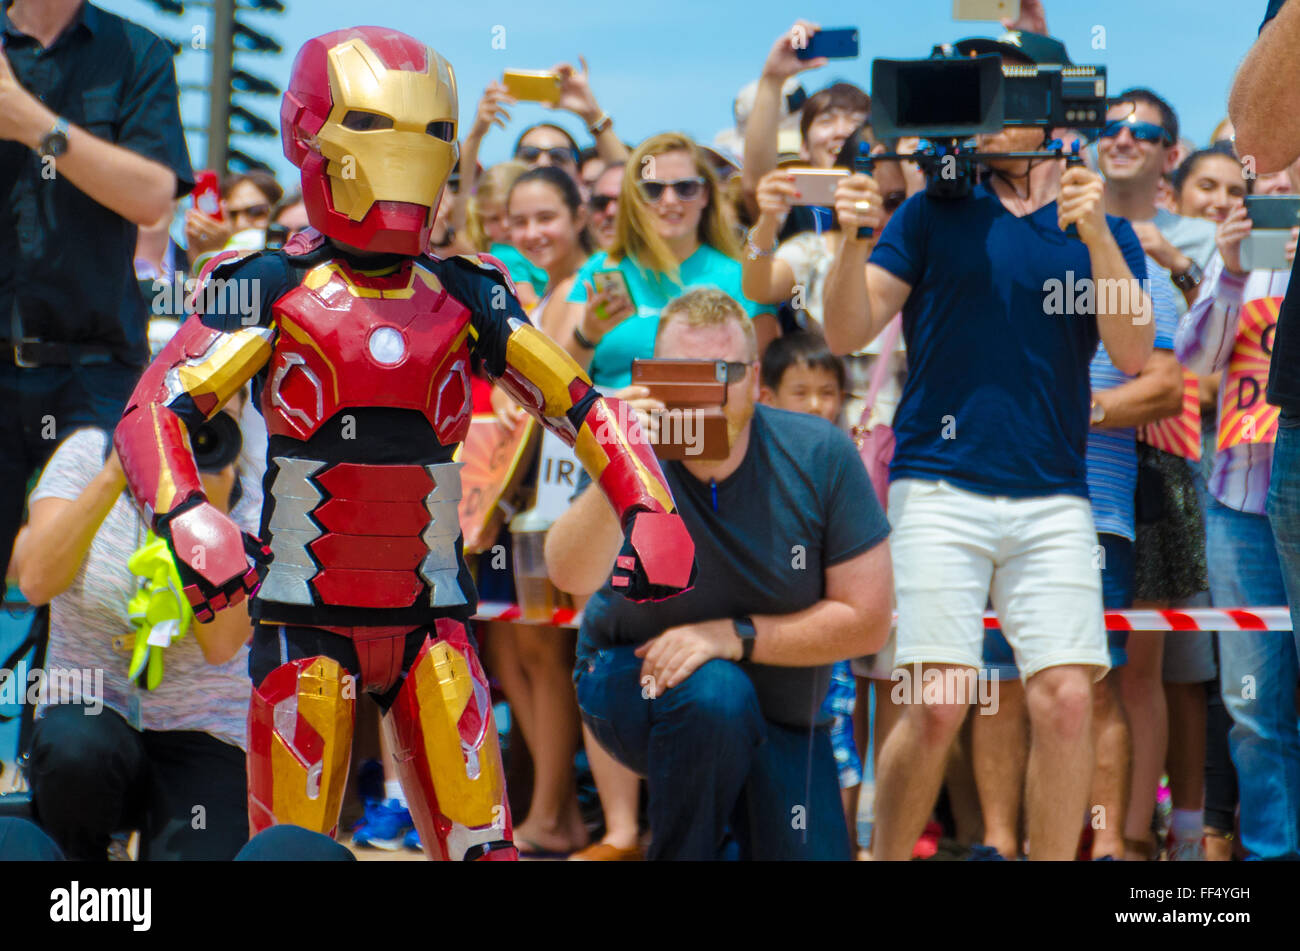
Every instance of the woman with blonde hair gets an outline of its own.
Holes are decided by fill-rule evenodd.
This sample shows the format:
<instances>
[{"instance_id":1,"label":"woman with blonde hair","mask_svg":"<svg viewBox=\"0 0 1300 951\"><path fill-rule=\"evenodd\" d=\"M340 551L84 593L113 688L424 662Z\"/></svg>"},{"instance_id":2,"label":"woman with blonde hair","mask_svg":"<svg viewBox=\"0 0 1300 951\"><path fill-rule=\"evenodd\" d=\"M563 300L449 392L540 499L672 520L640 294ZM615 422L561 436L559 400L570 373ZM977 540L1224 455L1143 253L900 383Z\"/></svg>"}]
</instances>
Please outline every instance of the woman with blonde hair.
<instances>
[{"instance_id":1,"label":"woman with blonde hair","mask_svg":"<svg viewBox=\"0 0 1300 951\"><path fill-rule=\"evenodd\" d=\"M713 286L729 294L742 304L755 324L761 350L779 334L773 308L761 307L743 298L739 240L730 207L720 195L718 181L709 163L689 137L672 131L651 137L636 148L624 168L613 246L592 256L574 278L565 298L571 303L558 340L590 374L597 386L622 387L630 384L632 360L651 357L660 311L667 302L693 286ZM594 285L600 274L616 270L622 278L611 278L599 293ZM631 299L621 291L625 285Z\"/></svg>"}]
</instances>

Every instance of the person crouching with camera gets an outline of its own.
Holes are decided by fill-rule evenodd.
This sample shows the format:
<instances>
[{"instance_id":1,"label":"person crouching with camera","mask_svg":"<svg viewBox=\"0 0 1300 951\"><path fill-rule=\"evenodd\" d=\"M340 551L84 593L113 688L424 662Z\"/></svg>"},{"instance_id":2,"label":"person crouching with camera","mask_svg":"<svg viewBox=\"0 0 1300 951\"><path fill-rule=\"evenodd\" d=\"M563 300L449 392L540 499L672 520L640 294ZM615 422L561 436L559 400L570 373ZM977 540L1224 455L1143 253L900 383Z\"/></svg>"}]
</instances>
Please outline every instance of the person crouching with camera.
<instances>
[{"instance_id":1,"label":"person crouching with camera","mask_svg":"<svg viewBox=\"0 0 1300 951\"><path fill-rule=\"evenodd\" d=\"M70 859L104 861L113 833L138 829L140 860L230 860L248 839L245 755L249 690L246 643L252 631L245 602L218 613L210 624L190 620L187 633L163 649L161 658L136 652L138 623L127 607L146 582L127 567L132 555L146 544L147 524L125 491L124 471L103 429L76 430L55 450L29 499L29 520L15 544L14 563L20 589L32 605L50 605L50 636L46 667L46 684L61 684L40 708L33 736L30 777L37 819ZM239 452L238 414L243 400L236 398L223 408L229 422L220 418L191 434L203 473L206 496L249 532L257 533L260 494L256 473L237 473L234 459ZM145 655L161 674L147 666L135 679L127 673Z\"/></svg>"},{"instance_id":2,"label":"person crouching with camera","mask_svg":"<svg viewBox=\"0 0 1300 951\"><path fill-rule=\"evenodd\" d=\"M723 857L729 830L742 857L754 860L850 858L828 723L818 719L834 662L879 650L890 630L892 577L887 539L889 529L851 440L826 420L759 405L758 346L751 323L738 302L719 290L700 287L670 302L661 313L654 353L657 358L715 361L725 384L726 445L722 454L700 446L710 458L663 462L664 472L696 547L699 576L693 589L671 600L632 603L615 592L623 577L611 576L622 541L618 522L597 488L588 487L551 529L546 542L546 565L557 587L576 594L595 592L584 609L574 681L584 720L605 750L649 781L650 859L710 860ZM639 409L655 412L663 407L641 399Z\"/></svg>"}]
</instances>

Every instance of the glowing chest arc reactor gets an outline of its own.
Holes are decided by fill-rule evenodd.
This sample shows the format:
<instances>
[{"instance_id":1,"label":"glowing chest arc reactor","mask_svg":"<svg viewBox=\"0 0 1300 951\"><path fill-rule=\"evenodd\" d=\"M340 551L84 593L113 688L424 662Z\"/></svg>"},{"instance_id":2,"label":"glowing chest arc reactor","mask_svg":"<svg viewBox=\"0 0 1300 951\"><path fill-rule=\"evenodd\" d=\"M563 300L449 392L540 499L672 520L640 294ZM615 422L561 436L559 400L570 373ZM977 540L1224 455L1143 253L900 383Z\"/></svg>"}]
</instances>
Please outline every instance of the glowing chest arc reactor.
<instances>
[{"instance_id":1,"label":"glowing chest arc reactor","mask_svg":"<svg viewBox=\"0 0 1300 951\"><path fill-rule=\"evenodd\" d=\"M405 336L396 328L389 326L376 327L370 334L367 343L368 350L372 358L378 363L385 366L394 366L401 362L407 353L407 346Z\"/></svg>"}]
</instances>

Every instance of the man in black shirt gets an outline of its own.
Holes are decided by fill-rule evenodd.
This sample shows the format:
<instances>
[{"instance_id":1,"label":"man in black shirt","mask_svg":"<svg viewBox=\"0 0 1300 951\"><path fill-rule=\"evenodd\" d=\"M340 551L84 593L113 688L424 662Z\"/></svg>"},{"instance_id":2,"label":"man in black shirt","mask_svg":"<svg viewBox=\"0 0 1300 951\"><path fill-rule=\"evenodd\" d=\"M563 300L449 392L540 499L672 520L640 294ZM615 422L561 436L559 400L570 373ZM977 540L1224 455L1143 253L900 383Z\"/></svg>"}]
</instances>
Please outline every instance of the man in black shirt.
<instances>
[{"instance_id":1,"label":"man in black shirt","mask_svg":"<svg viewBox=\"0 0 1300 951\"><path fill-rule=\"evenodd\" d=\"M0 3L0 285L0 402L7 410L0 417L0 551L6 561L19 524L27 480L68 432L84 424L112 428L149 354L146 305L134 277L133 258L137 226L154 224L170 211L172 201L194 187L180 120L171 49L150 31L80 0L14 0Z\"/></svg>"},{"instance_id":2,"label":"man in black shirt","mask_svg":"<svg viewBox=\"0 0 1300 951\"><path fill-rule=\"evenodd\" d=\"M828 724L817 722L833 662L878 651L889 634L893 578L886 539L889 529L853 443L826 420L755 404L759 387L755 336L739 305L719 290L700 288L673 301L663 310L655 352L658 357L726 360L729 455L722 461L664 461L664 472L696 547L698 574L695 588L670 600L626 606L609 579L617 551L618 522L597 488L585 491L551 529L546 548L548 568L557 586L574 593L596 592L585 606L574 679L585 723L610 755L649 780L650 859L717 859L729 825L745 857L756 859L849 859L849 848Z\"/></svg>"}]
</instances>

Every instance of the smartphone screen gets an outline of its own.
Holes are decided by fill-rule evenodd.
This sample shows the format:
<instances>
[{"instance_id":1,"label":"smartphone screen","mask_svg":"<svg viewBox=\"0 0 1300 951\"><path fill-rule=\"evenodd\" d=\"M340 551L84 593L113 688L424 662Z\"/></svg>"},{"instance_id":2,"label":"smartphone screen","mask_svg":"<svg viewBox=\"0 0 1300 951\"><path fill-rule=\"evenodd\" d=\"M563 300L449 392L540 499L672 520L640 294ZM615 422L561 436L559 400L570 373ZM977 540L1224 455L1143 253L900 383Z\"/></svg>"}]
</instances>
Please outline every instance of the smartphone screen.
<instances>
[{"instance_id":1,"label":"smartphone screen","mask_svg":"<svg viewBox=\"0 0 1300 951\"><path fill-rule=\"evenodd\" d=\"M805 46L795 48L796 57L802 60L814 59L823 57L834 59L851 59L859 57L859 47L858 30L854 28L821 29L808 37Z\"/></svg>"},{"instance_id":2,"label":"smartphone screen","mask_svg":"<svg viewBox=\"0 0 1300 951\"><path fill-rule=\"evenodd\" d=\"M1268 229L1287 230L1300 225L1300 196L1284 195L1246 196L1245 203L1247 213L1254 229Z\"/></svg>"},{"instance_id":3,"label":"smartphone screen","mask_svg":"<svg viewBox=\"0 0 1300 951\"><path fill-rule=\"evenodd\" d=\"M597 293L603 293L610 288L615 288L635 307L626 277L620 270L596 271L592 276L593 285ZM609 319L608 313L603 313L604 308L600 306L597 310L597 316L603 320Z\"/></svg>"}]
</instances>

